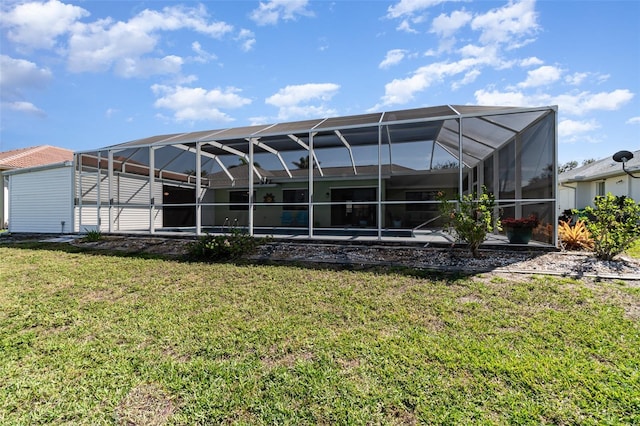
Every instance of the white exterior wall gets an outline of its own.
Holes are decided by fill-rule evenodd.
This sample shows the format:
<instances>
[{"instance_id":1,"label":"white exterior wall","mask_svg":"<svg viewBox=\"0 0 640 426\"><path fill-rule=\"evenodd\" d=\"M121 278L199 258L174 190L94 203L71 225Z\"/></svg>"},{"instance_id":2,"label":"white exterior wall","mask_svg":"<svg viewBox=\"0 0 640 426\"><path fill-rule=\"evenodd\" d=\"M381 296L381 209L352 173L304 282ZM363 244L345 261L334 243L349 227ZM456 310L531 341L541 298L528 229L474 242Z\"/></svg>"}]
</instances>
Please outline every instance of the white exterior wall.
<instances>
[{"instance_id":1,"label":"white exterior wall","mask_svg":"<svg viewBox=\"0 0 640 426\"><path fill-rule=\"evenodd\" d=\"M576 208L576 184L568 184L565 186L560 186L558 190L558 211L561 215L565 210L572 209Z\"/></svg>"},{"instance_id":2,"label":"white exterior wall","mask_svg":"<svg viewBox=\"0 0 640 426\"><path fill-rule=\"evenodd\" d=\"M149 230L150 217L149 208L149 178L114 173L112 192L113 202L111 209L111 217L112 223L111 232ZM79 225L77 231L82 232L89 230L99 230L103 232L109 232L109 186L106 172L101 173L100 194L101 203L99 220L98 216L98 209L95 203L98 197L97 173L83 172L81 177L76 177L77 187L80 188L80 181L82 186L82 209L76 208L76 221ZM154 184L154 196L157 205L162 199L162 183L157 180ZM154 228L162 228L162 209L157 209L154 213Z\"/></svg>"},{"instance_id":3,"label":"white exterior wall","mask_svg":"<svg viewBox=\"0 0 640 426\"><path fill-rule=\"evenodd\" d=\"M72 181L73 168L69 166L61 166L56 168L28 171L9 175L9 231L16 233L26 232L41 233L58 233L71 232L73 224L72 209L73 200Z\"/></svg>"},{"instance_id":4,"label":"white exterior wall","mask_svg":"<svg viewBox=\"0 0 640 426\"><path fill-rule=\"evenodd\" d=\"M609 178L605 180L605 193L611 192L614 196L632 196L629 192L629 180L632 179L627 176L617 176L619 177Z\"/></svg>"},{"instance_id":5,"label":"white exterior wall","mask_svg":"<svg viewBox=\"0 0 640 426\"><path fill-rule=\"evenodd\" d=\"M594 206L594 200L597 194L598 183L604 181L605 193L610 193L616 196L625 196L633 198L636 202L640 202L640 179L635 179L625 175L618 175L618 176L595 180L567 184L558 188L558 195L559 213L565 209L574 208L581 209L587 206ZM573 190L567 187L576 187L574 196Z\"/></svg>"},{"instance_id":6,"label":"white exterior wall","mask_svg":"<svg viewBox=\"0 0 640 426\"><path fill-rule=\"evenodd\" d=\"M9 197L8 186L8 182L0 172L0 188L2 189L2 193L0 196L0 229L4 229L6 227L8 220L8 201Z\"/></svg>"},{"instance_id":7,"label":"white exterior wall","mask_svg":"<svg viewBox=\"0 0 640 426\"><path fill-rule=\"evenodd\" d=\"M629 192L631 197L638 203L640 203L640 179L629 179L629 185L630 187Z\"/></svg>"}]
</instances>

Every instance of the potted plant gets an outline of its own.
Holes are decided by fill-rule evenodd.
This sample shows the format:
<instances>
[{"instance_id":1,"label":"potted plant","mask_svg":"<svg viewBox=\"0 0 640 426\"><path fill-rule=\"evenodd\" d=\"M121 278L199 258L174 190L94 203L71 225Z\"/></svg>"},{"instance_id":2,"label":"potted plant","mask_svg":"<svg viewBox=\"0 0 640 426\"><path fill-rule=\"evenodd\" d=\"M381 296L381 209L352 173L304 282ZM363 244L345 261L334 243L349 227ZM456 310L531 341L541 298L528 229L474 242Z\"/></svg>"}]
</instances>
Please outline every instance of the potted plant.
<instances>
[{"instance_id":1,"label":"potted plant","mask_svg":"<svg viewBox=\"0 0 640 426\"><path fill-rule=\"evenodd\" d=\"M502 226L505 230L510 243L515 244L528 244L532 236L533 229L537 227L540 223L538 219L535 215L531 215L525 218L505 218L501 219Z\"/></svg>"}]
</instances>

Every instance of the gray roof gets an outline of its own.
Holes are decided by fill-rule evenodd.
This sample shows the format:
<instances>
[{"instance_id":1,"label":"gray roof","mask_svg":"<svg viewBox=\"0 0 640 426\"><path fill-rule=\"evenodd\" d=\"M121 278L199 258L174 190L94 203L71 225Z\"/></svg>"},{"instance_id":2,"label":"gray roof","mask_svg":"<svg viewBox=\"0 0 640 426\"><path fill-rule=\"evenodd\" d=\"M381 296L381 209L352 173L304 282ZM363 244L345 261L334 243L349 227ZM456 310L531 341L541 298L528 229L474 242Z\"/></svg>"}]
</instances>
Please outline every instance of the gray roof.
<instances>
[{"instance_id":1,"label":"gray roof","mask_svg":"<svg viewBox=\"0 0 640 426\"><path fill-rule=\"evenodd\" d=\"M583 181L590 181L615 176L624 175L622 164L613 160L612 157L614 153L611 156L557 175L559 182L564 183ZM625 168L636 175L640 176L640 149L632 152L634 157L626 163Z\"/></svg>"},{"instance_id":2,"label":"gray roof","mask_svg":"<svg viewBox=\"0 0 640 426\"><path fill-rule=\"evenodd\" d=\"M260 141L263 148L283 152L292 149L292 136L301 142L309 145L309 135L313 133L313 146L319 148L342 147L345 140L350 146L369 145L378 141L381 125L389 125L382 134L383 140L391 142L433 141L457 158L459 142L463 143L462 162L468 166L473 166L510 141L518 134L555 109L555 107L522 108L517 107L447 105L349 116L323 118L293 122L259 125L153 136L106 147L99 151L171 145L193 146L198 142L203 142L201 150L213 155L224 155L232 152L248 154L248 139ZM462 117L464 125L460 136L459 121Z\"/></svg>"}]
</instances>

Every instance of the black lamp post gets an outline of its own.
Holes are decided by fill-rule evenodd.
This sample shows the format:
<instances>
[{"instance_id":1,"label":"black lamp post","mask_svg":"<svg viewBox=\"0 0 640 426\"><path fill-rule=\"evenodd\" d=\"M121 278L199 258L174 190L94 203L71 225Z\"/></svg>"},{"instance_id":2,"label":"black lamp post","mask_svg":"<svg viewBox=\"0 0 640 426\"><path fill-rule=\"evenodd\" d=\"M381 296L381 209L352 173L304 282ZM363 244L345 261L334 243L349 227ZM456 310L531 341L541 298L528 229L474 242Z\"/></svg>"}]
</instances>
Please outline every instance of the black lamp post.
<instances>
[{"instance_id":1,"label":"black lamp post","mask_svg":"<svg viewBox=\"0 0 640 426\"><path fill-rule=\"evenodd\" d=\"M634 156L632 152L624 150L620 151L619 151L612 156L613 160L617 162L621 162L622 164L623 171L633 178L640 178L640 176L634 176L630 171L626 170L625 165L627 161L631 160Z\"/></svg>"}]
</instances>

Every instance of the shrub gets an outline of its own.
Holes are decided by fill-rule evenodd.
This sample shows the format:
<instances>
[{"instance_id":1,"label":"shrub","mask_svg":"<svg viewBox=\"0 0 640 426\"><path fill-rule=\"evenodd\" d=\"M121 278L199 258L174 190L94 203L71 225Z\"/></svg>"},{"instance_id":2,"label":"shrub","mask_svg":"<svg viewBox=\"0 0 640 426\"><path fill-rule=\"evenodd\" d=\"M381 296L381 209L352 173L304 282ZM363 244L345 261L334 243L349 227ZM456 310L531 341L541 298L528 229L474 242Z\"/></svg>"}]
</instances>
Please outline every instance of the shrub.
<instances>
[{"instance_id":1,"label":"shrub","mask_svg":"<svg viewBox=\"0 0 640 426\"><path fill-rule=\"evenodd\" d=\"M253 237L239 230L233 229L230 234L218 235L213 235L207 234L201 237L195 242L189 245L188 250L188 257L195 260L208 260L212 261L229 260L235 260L253 252L257 248L258 244L257 240Z\"/></svg>"},{"instance_id":2,"label":"shrub","mask_svg":"<svg viewBox=\"0 0 640 426\"><path fill-rule=\"evenodd\" d=\"M585 212L593 217L586 224L594 242L594 252L597 257L604 260L610 260L631 246L636 239L640 238L640 207L633 199L626 197L617 197L609 193L604 196L595 198L595 207L586 207Z\"/></svg>"},{"instance_id":3,"label":"shrub","mask_svg":"<svg viewBox=\"0 0 640 426\"><path fill-rule=\"evenodd\" d=\"M445 225L454 231L458 239L467 243L474 258L479 256L478 250L480 245L486 238L487 234L493 231L494 227L493 211L495 206L495 198L492 194L487 192L486 187L483 186L483 192L478 198L476 193L468 194L457 198L457 204L445 199L444 193L438 193L438 199L440 202L439 209L444 219ZM495 226L500 227L499 219Z\"/></svg>"},{"instance_id":4,"label":"shrub","mask_svg":"<svg viewBox=\"0 0 640 426\"><path fill-rule=\"evenodd\" d=\"M579 219L574 226L571 226L570 222L566 221L560 221L558 231L561 241L562 247L568 250L576 250L593 249L594 243L590 233L586 226L585 222Z\"/></svg>"},{"instance_id":5,"label":"shrub","mask_svg":"<svg viewBox=\"0 0 640 426\"><path fill-rule=\"evenodd\" d=\"M97 230L87 230L86 236L84 238L85 241L94 242L102 240L102 235L101 231Z\"/></svg>"}]
</instances>

